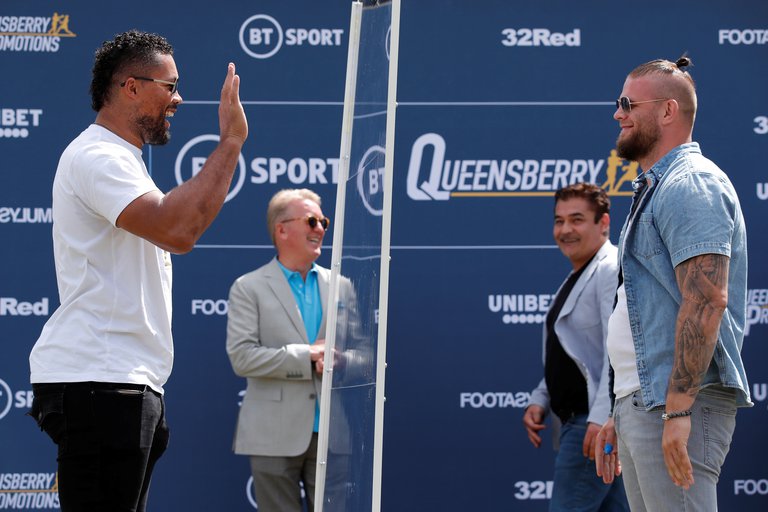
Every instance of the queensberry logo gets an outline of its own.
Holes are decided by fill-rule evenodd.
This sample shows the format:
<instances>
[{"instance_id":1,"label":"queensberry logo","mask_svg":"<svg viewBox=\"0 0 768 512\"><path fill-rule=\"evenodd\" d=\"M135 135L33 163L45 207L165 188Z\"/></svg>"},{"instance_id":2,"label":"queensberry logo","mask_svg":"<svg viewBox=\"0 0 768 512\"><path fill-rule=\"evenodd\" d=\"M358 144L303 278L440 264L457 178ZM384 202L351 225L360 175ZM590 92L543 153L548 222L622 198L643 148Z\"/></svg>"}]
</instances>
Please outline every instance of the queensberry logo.
<instances>
[{"instance_id":1,"label":"queensberry logo","mask_svg":"<svg viewBox=\"0 0 768 512\"><path fill-rule=\"evenodd\" d=\"M58 490L58 473L0 473L0 509L26 510L43 509L60 509Z\"/></svg>"},{"instance_id":2,"label":"queensberry logo","mask_svg":"<svg viewBox=\"0 0 768 512\"><path fill-rule=\"evenodd\" d=\"M610 196L632 196L631 184L638 174L638 163L624 160L618 156L614 148L606 159L535 159L513 156L508 158L496 159L479 157L470 159L451 159L445 139L437 133L428 133L417 138L412 147L407 176L407 195L414 200L445 200L461 197L551 197L556 190L568 185L581 182L600 183Z\"/></svg>"},{"instance_id":3,"label":"queensberry logo","mask_svg":"<svg viewBox=\"0 0 768 512\"><path fill-rule=\"evenodd\" d=\"M70 15L54 12L50 17L32 16L0 16L0 51L49 53L58 52L60 48L61 38L76 37L70 28Z\"/></svg>"},{"instance_id":4,"label":"queensberry logo","mask_svg":"<svg viewBox=\"0 0 768 512\"><path fill-rule=\"evenodd\" d=\"M755 325L763 325L768 324L768 289L749 289L747 297L747 317L744 332L745 336L749 335L752 327Z\"/></svg>"},{"instance_id":5,"label":"queensberry logo","mask_svg":"<svg viewBox=\"0 0 768 512\"><path fill-rule=\"evenodd\" d=\"M338 47L342 45L342 36L345 30L338 28L288 28L284 30L279 22L274 17L264 14L257 14L244 21L239 32L240 45L244 52L254 58L265 59L274 56L284 46Z\"/></svg>"}]
</instances>

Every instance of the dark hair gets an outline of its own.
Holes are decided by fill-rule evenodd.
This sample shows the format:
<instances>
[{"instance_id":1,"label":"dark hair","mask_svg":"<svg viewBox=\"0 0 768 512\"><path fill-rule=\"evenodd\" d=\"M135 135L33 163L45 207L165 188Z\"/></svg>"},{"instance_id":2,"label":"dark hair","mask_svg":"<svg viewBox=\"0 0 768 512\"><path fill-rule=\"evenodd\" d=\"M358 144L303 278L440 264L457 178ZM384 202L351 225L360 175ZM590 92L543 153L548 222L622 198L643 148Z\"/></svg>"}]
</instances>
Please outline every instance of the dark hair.
<instances>
[{"instance_id":1,"label":"dark hair","mask_svg":"<svg viewBox=\"0 0 768 512\"><path fill-rule=\"evenodd\" d=\"M659 82L658 96L674 99L678 102L681 112L686 115L692 126L695 119L697 103L695 82L686 68L692 67L692 60L684 55L674 62L662 59L656 59L640 65L628 75L633 78L654 75L667 79Z\"/></svg>"},{"instance_id":2,"label":"dark hair","mask_svg":"<svg viewBox=\"0 0 768 512\"><path fill-rule=\"evenodd\" d=\"M586 200L592 207L595 212L595 223L599 222L603 215L610 213L610 199L604 189L592 183L575 183L559 189L555 194L555 206L558 201L563 201L575 198L581 198Z\"/></svg>"},{"instance_id":3,"label":"dark hair","mask_svg":"<svg viewBox=\"0 0 768 512\"><path fill-rule=\"evenodd\" d=\"M115 76L129 70L133 71L129 68L151 66L157 63L157 54L173 55L173 48L165 38L156 34L142 32L137 30L131 30L115 36L114 40L104 42L95 54L95 59L92 71L92 81L90 87L93 109L98 112L109 99L111 89Z\"/></svg>"}]
</instances>

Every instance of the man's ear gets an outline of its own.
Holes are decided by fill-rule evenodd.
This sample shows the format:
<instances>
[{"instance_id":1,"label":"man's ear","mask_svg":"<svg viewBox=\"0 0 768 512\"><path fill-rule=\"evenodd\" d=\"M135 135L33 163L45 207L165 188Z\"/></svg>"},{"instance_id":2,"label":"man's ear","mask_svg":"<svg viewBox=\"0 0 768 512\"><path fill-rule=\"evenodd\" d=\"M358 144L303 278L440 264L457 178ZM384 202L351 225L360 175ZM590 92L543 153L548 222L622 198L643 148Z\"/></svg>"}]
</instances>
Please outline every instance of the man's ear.
<instances>
[{"instance_id":1,"label":"man's ear","mask_svg":"<svg viewBox=\"0 0 768 512\"><path fill-rule=\"evenodd\" d=\"M679 103L674 99L670 99L665 102L664 107L662 118L662 124L670 124L676 120L678 116L679 112Z\"/></svg>"},{"instance_id":2,"label":"man's ear","mask_svg":"<svg viewBox=\"0 0 768 512\"><path fill-rule=\"evenodd\" d=\"M610 217L608 213L604 213L600 219L598 221L602 228L603 232L609 232L610 228Z\"/></svg>"},{"instance_id":3,"label":"man's ear","mask_svg":"<svg viewBox=\"0 0 768 512\"><path fill-rule=\"evenodd\" d=\"M136 97L138 93L137 88L137 80L133 77L128 77L120 88L120 93L126 95L132 99Z\"/></svg>"},{"instance_id":4,"label":"man's ear","mask_svg":"<svg viewBox=\"0 0 768 512\"><path fill-rule=\"evenodd\" d=\"M285 237L286 231L284 225L281 223L276 223L274 229L274 237L275 241L282 239Z\"/></svg>"}]
</instances>

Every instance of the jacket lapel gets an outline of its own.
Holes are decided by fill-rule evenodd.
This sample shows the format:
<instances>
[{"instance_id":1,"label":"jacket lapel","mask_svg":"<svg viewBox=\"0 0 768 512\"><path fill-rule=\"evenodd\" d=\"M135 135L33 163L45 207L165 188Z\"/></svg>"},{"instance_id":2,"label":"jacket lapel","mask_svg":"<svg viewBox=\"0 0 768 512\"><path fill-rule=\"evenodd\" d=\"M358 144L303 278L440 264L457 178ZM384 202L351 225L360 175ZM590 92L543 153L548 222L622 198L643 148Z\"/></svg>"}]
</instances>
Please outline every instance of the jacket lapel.
<instances>
[{"instance_id":1,"label":"jacket lapel","mask_svg":"<svg viewBox=\"0 0 768 512\"><path fill-rule=\"evenodd\" d=\"M599 262L606 256L607 246L610 242L606 241L597 252L572 289L558 316L558 319L565 317L572 312L580 295L594 273Z\"/></svg>"}]
</instances>

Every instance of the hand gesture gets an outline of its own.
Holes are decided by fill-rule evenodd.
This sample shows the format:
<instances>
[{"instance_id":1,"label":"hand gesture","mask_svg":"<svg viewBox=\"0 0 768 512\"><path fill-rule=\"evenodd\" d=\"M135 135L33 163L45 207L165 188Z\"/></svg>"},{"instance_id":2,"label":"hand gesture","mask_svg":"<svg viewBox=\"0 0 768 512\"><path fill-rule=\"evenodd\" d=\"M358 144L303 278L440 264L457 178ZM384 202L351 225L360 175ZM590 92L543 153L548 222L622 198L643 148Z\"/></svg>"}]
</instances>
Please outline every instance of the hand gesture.
<instances>
[{"instance_id":1,"label":"hand gesture","mask_svg":"<svg viewBox=\"0 0 768 512\"><path fill-rule=\"evenodd\" d=\"M235 64L229 63L226 77L222 87L219 108L220 140L232 139L239 142L241 147L248 135L248 125L239 96L240 77L235 74Z\"/></svg>"}]
</instances>

